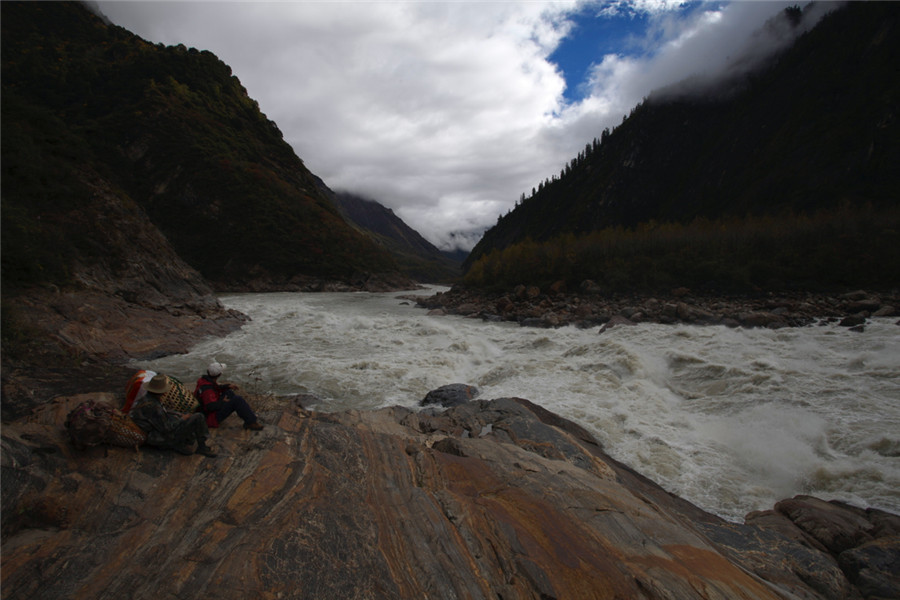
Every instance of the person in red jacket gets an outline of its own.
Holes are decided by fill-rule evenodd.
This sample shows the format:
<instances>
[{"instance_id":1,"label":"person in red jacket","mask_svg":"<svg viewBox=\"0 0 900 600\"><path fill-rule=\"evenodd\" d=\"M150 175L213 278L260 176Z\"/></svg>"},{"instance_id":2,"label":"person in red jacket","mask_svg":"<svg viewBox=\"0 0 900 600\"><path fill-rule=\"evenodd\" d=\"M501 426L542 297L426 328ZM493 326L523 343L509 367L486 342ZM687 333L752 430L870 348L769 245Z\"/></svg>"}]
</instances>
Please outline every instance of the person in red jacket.
<instances>
[{"instance_id":1,"label":"person in red jacket","mask_svg":"<svg viewBox=\"0 0 900 600\"><path fill-rule=\"evenodd\" d=\"M219 384L218 379L222 374L226 365L214 361L208 366L206 374L198 379L194 393L200 401L205 414L208 427L217 428L222 421L235 411L240 416L244 422L243 428L253 430L260 430L264 427L259 423L256 415L245 399L236 393L234 384Z\"/></svg>"}]
</instances>

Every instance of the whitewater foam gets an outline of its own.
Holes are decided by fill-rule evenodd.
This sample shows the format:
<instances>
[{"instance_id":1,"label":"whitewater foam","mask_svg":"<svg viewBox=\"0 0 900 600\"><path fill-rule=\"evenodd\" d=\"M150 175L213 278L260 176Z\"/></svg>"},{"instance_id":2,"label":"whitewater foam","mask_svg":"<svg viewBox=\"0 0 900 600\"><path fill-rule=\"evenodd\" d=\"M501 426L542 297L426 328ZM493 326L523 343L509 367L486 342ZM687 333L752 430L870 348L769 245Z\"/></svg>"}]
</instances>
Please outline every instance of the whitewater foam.
<instances>
[{"instance_id":1,"label":"whitewater foam","mask_svg":"<svg viewBox=\"0 0 900 600\"><path fill-rule=\"evenodd\" d=\"M366 409L392 405L415 406L431 389L457 382L479 386L482 398L525 397L589 428L611 454L677 494L728 519L741 519L748 511L769 508L777 500L804 492L900 512L900 402L900 329L889 320L873 320L861 335L836 326L774 330L646 324L614 328L603 333L569 327L553 330L523 328L511 323L490 323L458 317L433 317L391 294L308 294L278 293L223 296L223 304L248 314L253 320L227 338L206 340L188 353L134 364L193 381L213 357L229 365L228 378L257 393L309 393L321 399L315 410Z\"/></svg>"}]
</instances>

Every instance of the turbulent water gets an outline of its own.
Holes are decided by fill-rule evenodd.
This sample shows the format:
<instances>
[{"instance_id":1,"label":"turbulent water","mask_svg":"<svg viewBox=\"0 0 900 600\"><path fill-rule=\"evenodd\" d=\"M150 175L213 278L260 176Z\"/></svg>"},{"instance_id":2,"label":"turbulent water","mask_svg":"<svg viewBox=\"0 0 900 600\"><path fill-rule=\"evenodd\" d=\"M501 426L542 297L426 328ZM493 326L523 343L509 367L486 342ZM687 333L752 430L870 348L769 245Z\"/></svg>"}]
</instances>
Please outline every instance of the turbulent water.
<instances>
[{"instance_id":1,"label":"turbulent water","mask_svg":"<svg viewBox=\"0 0 900 600\"><path fill-rule=\"evenodd\" d=\"M213 357L229 365L224 378L257 393L311 393L322 400L309 408L322 411L401 405L414 407L428 391L452 382L477 385L483 399L522 396L585 426L597 436L608 453L677 494L727 519L740 520L751 510L770 508L776 500L802 493L900 512L900 328L890 319L872 321L861 334L834 325L774 330L647 324L608 330L567 328L543 330L455 317L432 317L394 294L323 294L279 293L223 296L221 302L250 316L253 320L227 338L205 341L186 354L135 364L193 382Z\"/></svg>"}]
</instances>

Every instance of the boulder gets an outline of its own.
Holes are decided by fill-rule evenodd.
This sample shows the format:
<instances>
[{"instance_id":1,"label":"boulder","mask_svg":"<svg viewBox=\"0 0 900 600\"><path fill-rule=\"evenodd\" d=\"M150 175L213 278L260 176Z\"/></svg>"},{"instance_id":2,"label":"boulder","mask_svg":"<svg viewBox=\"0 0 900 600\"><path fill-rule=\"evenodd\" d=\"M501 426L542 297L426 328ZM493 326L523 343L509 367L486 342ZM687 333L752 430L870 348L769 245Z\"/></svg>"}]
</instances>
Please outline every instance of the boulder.
<instances>
[{"instance_id":1,"label":"boulder","mask_svg":"<svg viewBox=\"0 0 900 600\"><path fill-rule=\"evenodd\" d=\"M603 324L598 333L602 334L606 331L616 326L622 325L623 326L632 326L637 325L625 317L621 315L615 315L610 318L607 322Z\"/></svg>"},{"instance_id":2,"label":"boulder","mask_svg":"<svg viewBox=\"0 0 900 600\"><path fill-rule=\"evenodd\" d=\"M467 302L458 306L455 311L457 315L466 316L470 316L478 313L480 310L479 306L475 303L471 302Z\"/></svg>"},{"instance_id":3,"label":"boulder","mask_svg":"<svg viewBox=\"0 0 900 600\"><path fill-rule=\"evenodd\" d=\"M479 393L476 387L464 384L456 383L458 384L449 384L428 392L424 398L420 401L420 406L430 406L435 405L447 408L467 402L475 398Z\"/></svg>"},{"instance_id":4,"label":"boulder","mask_svg":"<svg viewBox=\"0 0 900 600\"><path fill-rule=\"evenodd\" d=\"M876 526L867 518L865 511L841 503L827 502L808 496L798 496L791 499L781 501L775 505L775 511L784 515L798 527L836 556L844 551L858 546L874 539L872 532Z\"/></svg>"},{"instance_id":5,"label":"boulder","mask_svg":"<svg viewBox=\"0 0 900 600\"><path fill-rule=\"evenodd\" d=\"M876 539L841 553L839 557L839 564L846 575L865 598L889 598L896 597L900 587L900 537L895 536Z\"/></svg>"},{"instance_id":6,"label":"boulder","mask_svg":"<svg viewBox=\"0 0 900 600\"><path fill-rule=\"evenodd\" d=\"M896 308L891 305L884 305L872 313L871 317L887 317L894 316L897 312Z\"/></svg>"},{"instance_id":7,"label":"boulder","mask_svg":"<svg viewBox=\"0 0 900 600\"><path fill-rule=\"evenodd\" d=\"M867 320L865 316L861 315L852 315L844 318L840 321L839 325L843 327L856 327L865 324Z\"/></svg>"},{"instance_id":8,"label":"boulder","mask_svg":"<svg viewBox=\"0 0 900 600\"><path fill-rule=\"evenodd\" d=\"M548 292L553 295L558 295L565 294L567 290L567 286L565 281L560 280L555 282L549 287Z\"/></svg>"},{"instance_id":9,"label":"boulder","mask_svg":"<svg viewBox=\"0 0 900 600\"><path fill-rule=\"evenodd\" d=\"M602 293L602 288L595 282L591 280L583 280L579 287L580 292L587 295L598 295Z\"/></svg>"},{"instance_id":10,"label":"boulder","mask_svg":"<svg viewBox=\"0 0 900 600\"><path fill-rule=\"evenodd\" d=\"M738 314L737 320L745 327L752 328L756 327L775 328L783 327L787 325L786 321L783 317L770 312L757 311Z\"/></svg>"}]
</instances>

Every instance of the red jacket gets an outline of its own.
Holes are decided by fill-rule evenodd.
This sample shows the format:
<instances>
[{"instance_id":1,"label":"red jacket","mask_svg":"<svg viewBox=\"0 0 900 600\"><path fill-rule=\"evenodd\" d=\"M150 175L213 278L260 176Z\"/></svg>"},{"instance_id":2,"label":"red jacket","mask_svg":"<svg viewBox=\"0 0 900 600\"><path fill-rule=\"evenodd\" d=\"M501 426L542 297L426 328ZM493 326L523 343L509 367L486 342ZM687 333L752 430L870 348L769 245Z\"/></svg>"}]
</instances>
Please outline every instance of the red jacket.
<instances>
[{"instance_id":1,"label":"red jacket","mask_svg":"<svg viewBox=\"0 0 900 600\"><path fill-rule=\"evenodd\" d=\"M207 426L211 428L217 428L219 424L216 415L217 411L222 407L222 394L230 387L217 384L214 379L203 376L197 382L194 394L201 403L203 411L206 415Z\"/></svg>"}]
</instances>

